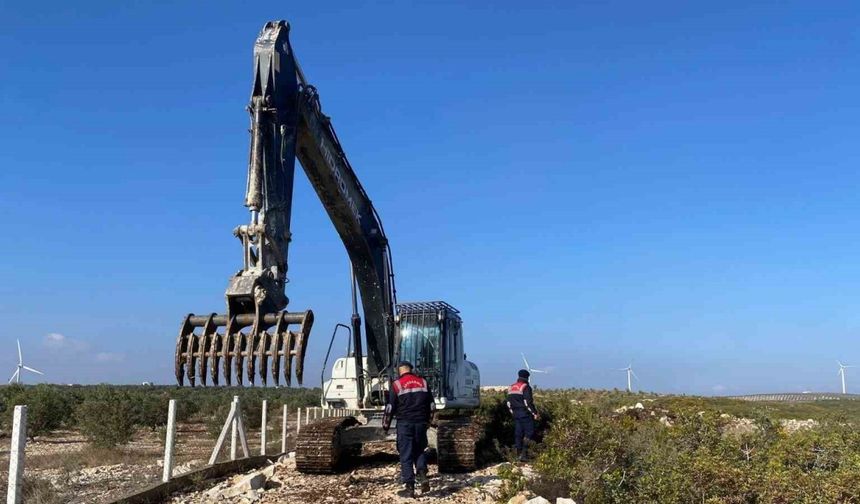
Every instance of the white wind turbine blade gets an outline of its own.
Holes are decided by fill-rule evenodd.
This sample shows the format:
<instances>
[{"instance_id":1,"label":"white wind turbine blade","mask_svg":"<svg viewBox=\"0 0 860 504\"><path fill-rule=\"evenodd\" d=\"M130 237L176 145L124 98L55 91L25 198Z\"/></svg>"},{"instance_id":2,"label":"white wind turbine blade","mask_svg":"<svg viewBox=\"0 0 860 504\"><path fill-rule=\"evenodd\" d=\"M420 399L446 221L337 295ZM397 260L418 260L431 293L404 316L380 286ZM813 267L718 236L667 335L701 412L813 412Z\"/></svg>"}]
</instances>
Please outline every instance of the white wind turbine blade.
<instances>
[{"instance_id":1,"label":"white wind turbine blade","mask_svg":"<svg viewBox=\"0 0 860 504\"><path fill-rule=\"evenodd\" d=\"M21 351L20 340L16 339L17 346L18 352L19 362L19 366L23 364L22 353Z\"/></svg>"},{"instance_id":2,"label":"white wind turbine blade","mask_svg":"<svg viewBox=\"0 0 860 504\"><path fill-rule=\"evenodd\" d=\"M23 369L36 373L40 375L44 375L44 373L35 369L31 368L27 366L22 366Z\"/></svg>"},{"instance_id":3,"label":"white wind turbine blade","mask_svg":"<svg viewBox=\"0 0 860 504\"><path fill-rule=\"evenodd\" d=\"M16 379L20 372L20 368L19 367L9 380L8 383L10 383L10 384Z\"/></svg>"},{"instance_id":4,"label":"white wind turbine blade","mask_svg":"<svg viewBox=\"0 0 860 504\"><path fill-rule=\"evenodd\" d=\"M543 373L545 374L549 372L545 370L535 369L530 369L530 372L535 373Z\"/></svg>"},{"instance_id":5,"label":"white wind turbine blade","mask_svg":"<svg viewBox=\"0 0 860 504\"><path fill-rule=\"evenodd\" d=\"M631 370L633 369L631 367L630 371L633 377L637 379L638 381L639 379L640 378L636 375L635 371Z\"/></svg>"},{"instance_id":6,"label":"white wind turbine blade","mask_svg":"<svg viewBox=\"0 0 860 504\"><path fill-rule=\"evenodd\" d=\"M531 369L527 360L524 354L522 352L521 354L522 358L527 370L531 372Z\"/></svg>"}]
</instances>

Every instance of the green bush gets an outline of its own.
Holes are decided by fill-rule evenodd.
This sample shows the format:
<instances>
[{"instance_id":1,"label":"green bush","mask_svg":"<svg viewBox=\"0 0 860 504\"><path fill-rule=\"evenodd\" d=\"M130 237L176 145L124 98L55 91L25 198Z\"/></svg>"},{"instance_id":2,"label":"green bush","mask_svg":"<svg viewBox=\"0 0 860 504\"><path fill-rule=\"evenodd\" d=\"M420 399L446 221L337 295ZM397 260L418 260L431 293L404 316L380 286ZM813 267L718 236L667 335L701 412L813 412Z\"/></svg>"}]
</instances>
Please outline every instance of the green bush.
<instances>
[{"instance_id":1,"label":"green bush","mask_svg":"<svg viewBox=\"0 0 860 504\"><path fill-rule=\"evenodd\" d=\"M166 393L150 393L134 392L130 394L133 403L135 412L134 423L142 427L148 428L153 431L157 430L158 428L166 425L168 412L169 400L170 400Z\"/></svg>"},{"instance_id":2,"label":"green bush","mask_svg":"<svg viewBox=\"0 0 860 504\"><path fill-rule=\"evenodd\" d=\"M7 387L3 395L3 425L5 430L11 426L13 406L18 405L27 405L27 433L30 438L47 434L54 430L73 423L74 406L70 398L65 395L55 386L41 384L31 387L16 385Z\"/></svg>"},{"instance_id":3,"label":"green bush","mask_svg":"<svg viewBox=\"0 0 860 504\"><path fill-rule=\"evenodd\" d=\"M117 445L128 443L133 438L137 418L135 405L130 394L124 390L107 386L100 386L92 390L78 406L76 412L77 424L82 434L94 445L100 447L113 447Z\"/></svg>"},{"instance_id":4,"label":"green bush","mask_svg":"<svg viewBox=\"0 0 860 504\"><path fill-rule=\"evenodd\" d=\"M683 399L670 406L671 412L663 410L669 403L663 400L659 409L634 409L618 414L600 404L572 405L551 407L556 415L535 464L537 476L531 489L546 497L569 496L581 503L658 502L668 504L697 502L730 504L837 503L857 502L860 495L860 434L850 425L829 423L813 430L785 433L767 416L753 414L752 426L740 429L732 423L735 418L705 404ZM666 427L658 418L671 414L672 427Z\"/></svg>"}]
</instances>

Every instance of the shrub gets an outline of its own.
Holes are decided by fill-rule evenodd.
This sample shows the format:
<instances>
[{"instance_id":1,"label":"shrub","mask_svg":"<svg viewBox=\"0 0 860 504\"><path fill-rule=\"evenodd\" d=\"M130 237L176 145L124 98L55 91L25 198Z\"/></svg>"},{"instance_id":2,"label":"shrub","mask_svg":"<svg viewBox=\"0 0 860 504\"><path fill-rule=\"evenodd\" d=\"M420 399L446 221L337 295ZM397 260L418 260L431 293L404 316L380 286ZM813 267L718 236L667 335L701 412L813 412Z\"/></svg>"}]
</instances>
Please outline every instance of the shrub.
<instances>
[{"instance_id":1,"label":"shrub","mask_svg":"<svg viewBox=\"0 0 860 504\"><path fill-rule=\"evenodd\" d=\"M139 426L148 428L153 431L167 424L167 416L169 403L169 399L166 394L142 393L133 393L131 396L133 400L135 415L134 422Z\"/></svg>"},{"instance_id":2,"label":"shrub","mask_svg":"<svg viewBox=\"0 0 860 504\"><path fill-rule=\"evenodd\" d=\"M107 386L99 386L90 392L76 410L76 416L79 429L93 445L100 447L111 447L121 444L127 444L132 438L135 431L136 412L132 399L127 391Z\"/></svg>"},{"instance_id":3,"label":"shrub","mask_svg":"<svg viewBox=\"0 0 860 504\"><path fill-rule=\"evenodd\" d=\"M592 503L654 502L673 504L693 502L732 504L771 504L784 503L855 502L860 492L860 434L849 425L828 423L817 429L786 434L767 416L755 415L751 425L739 431L733 423L735 419L707 406L704 400L683 399L674 404L671 428L660 424L659 415L643 410L631 410L624 413L609 412L598 404L556 409L556 416L535 465L537 477L531 488L545 496L564 488L577 502Z\"/></svg>"},{"instance_id":4,"label":"shrub","mask_svg":"<svg viewBox=\"0 0 860 504\"><path fill-rule=\"evenodd\" d=\"M8 387L4 395L4 428L11 427L12 412L14 405L27 405L27 433L30 438L47 434L73 421L73 413L74 407L70 399L59 391L55 386L41 384L31 387L25 387L18 385Z\"/></svg>"}]
</instances>

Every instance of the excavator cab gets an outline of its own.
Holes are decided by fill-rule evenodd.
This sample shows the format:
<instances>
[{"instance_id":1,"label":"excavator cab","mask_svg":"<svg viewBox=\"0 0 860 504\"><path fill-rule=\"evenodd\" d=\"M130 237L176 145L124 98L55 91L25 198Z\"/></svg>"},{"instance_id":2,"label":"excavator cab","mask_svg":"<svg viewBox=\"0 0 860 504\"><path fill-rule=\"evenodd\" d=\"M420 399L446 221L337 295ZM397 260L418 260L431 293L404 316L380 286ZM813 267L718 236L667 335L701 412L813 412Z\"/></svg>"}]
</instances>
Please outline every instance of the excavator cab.
<instances>
[{"instance_id":1,"label":"excavator cab","mask_svg":"<svg viewBox=\"0 0 860 504\"><path fill-rule=\"evenodd\" d=\"M443 301L403 303L397 305L397 314L395 318L398 346L397 361L406 360L413 364L415 373L427 380L437 404L437 409L452 408L475 408L479 402L479 375L477 366L466 360L463 344L462 320L457 309Z\"/></svg>"}]
</instances>

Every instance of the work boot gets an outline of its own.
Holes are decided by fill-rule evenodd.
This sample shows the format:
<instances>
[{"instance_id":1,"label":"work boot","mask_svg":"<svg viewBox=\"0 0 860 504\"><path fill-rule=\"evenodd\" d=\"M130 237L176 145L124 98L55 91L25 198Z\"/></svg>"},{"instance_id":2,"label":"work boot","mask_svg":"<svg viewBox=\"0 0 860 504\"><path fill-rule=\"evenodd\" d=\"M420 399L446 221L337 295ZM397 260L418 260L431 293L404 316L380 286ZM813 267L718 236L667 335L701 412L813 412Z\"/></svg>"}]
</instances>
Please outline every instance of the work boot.
<instances>
[{"instance_id":1,"label":"work boot","mask_svg":"<svg viewBox=\"0 0 860 504\"><path fill-rule=\"evenodd\" d=\"M398 492L398 496L404 498L415 498L415 490L414 483L406 483L403 488Z\"/></svg>"},{"instance_id":2,"label":"work boot","mask_svg":"<svg viewBox=\"0 0 860 504\"><path fill-rule=\"evenodd\" d=\"M426 493L430 491L430 486L427 474L427 470L421 470L423 471L418 471L416 479L419 484L419 489L422 493Z\"/></svg>"},{"instance_id":3,"label":"work boot","mask_svg":"<svg viewBox=\"0 0 860 504\"><path fill-rule=\"evenodd\" d=\"M528 460L527 449L523 448L519 453L517 460L520 462L527 462Z\"/></svg>"}]
</instances>

